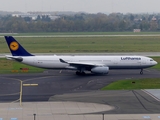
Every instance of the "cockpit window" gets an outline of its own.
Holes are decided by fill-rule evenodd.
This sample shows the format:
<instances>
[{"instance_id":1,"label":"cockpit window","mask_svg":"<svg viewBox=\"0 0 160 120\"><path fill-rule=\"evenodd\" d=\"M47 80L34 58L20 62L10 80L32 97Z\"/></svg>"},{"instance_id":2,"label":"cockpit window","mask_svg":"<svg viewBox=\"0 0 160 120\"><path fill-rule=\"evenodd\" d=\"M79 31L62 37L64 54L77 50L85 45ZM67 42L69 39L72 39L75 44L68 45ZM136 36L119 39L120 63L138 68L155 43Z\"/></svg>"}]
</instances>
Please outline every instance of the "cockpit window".
<instances>
[{"instance_id":1,"label":"cockpit window","mask_svg":"<svg viewBox=\"0 0 160 120\"><path fill-rule=\"evenodd\" d=\"M153 61L153 59L150 59L150 61Z\"/></svg>"}]
</instances>

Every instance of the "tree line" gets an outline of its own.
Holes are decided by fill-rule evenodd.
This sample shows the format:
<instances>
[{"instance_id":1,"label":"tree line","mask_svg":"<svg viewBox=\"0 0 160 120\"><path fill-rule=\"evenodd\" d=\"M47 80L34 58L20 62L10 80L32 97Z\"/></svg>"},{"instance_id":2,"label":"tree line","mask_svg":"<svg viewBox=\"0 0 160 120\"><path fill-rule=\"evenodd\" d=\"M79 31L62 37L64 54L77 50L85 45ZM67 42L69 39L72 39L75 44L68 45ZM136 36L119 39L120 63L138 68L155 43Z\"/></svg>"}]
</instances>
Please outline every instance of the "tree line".
<instances>
[{"instance_id":1,"label":"tree line","mask_svg":"<svg viewBox=\"0 0 160 120\"><path fill-rule=\"evenodd\" d=\"M5 16L0 16L0 32L11 32L15 33L32 32L110 32L129 31L133 31L133 29L141 29L141 31L160 31L160 14L128 14L114 13L107 15L102 13L92 14L81 13L81 14L70 15L70 16L66 15L62 15L58 18L54 20L51 20L49 16L45 16L39 17L39 15L36 19L32 20L34 19L27 17L12 17L11 15Z\"/></svg>"}]
</instances>

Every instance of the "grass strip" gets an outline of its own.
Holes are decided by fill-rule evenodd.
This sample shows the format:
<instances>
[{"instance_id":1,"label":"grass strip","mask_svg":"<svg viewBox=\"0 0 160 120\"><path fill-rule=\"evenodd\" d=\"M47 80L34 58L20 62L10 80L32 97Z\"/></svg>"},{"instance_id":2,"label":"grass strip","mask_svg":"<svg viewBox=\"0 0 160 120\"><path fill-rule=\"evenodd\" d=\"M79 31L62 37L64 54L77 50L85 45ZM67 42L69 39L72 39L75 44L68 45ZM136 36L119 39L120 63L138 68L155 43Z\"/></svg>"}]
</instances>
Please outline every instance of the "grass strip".
<instances>
[{"instance_id":1,"label":"grass strip","mask_svg":"<svg viewBox=\"0 0 160 120\"><path fill-rule=\"evenodd\" d=\"M16 37L18 38L15 37L22 46L24 46L25 49L31 53L79 53L99 53L114 52L112 53L119 52L159 52L160 50L160 36L113 36L111 37L67 37L63 38L53 37ZM0 39L0 53L8 53L10 52L6 43L5 39L2 36Z\"/></svg>"},{"instance_id":2,"label":"grass strip","mask_svg":"<svg viewBox=\"0 0 160 120\"><path fill-rule=\"evenodd\" d=\"M133 80L135 79L131 80L120 80L112 83L107 86L104 87L100 90L126 90L141 89L160 89L160 78L147 78L149 79L145 79Z\"/></svg>"},{"instance_id":3,"label":"grass strip","mask_svg":"<svg viewBox=\"0 0 160 120\"><path fill-rule=\"evenodd\" d=\"M34 67L27 65L14 61L10 60L6 60L5 58L0 58L0 74L4 74L17 73L39 73L44 71L45 70L40 68Z\"/></svg>"}]
</instances>

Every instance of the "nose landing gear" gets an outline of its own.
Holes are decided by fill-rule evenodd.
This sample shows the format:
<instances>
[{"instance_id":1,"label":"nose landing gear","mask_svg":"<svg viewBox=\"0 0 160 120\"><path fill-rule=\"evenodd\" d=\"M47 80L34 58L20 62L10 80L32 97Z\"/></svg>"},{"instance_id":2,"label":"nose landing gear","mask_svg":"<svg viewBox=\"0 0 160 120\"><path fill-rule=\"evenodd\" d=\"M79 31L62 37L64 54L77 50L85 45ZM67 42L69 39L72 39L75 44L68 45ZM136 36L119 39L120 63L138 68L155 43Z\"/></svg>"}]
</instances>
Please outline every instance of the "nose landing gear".
<instances>
[{"instance_id":1,"label":"nose landing gear","mask_svg":"<svg viewBox=\"0 0 160 120\"><path fill-rule=\"evenodd\" d=\"M143 75L143 69L141 69L140 74L141 75Z\"/></svg>"}]
</instances>

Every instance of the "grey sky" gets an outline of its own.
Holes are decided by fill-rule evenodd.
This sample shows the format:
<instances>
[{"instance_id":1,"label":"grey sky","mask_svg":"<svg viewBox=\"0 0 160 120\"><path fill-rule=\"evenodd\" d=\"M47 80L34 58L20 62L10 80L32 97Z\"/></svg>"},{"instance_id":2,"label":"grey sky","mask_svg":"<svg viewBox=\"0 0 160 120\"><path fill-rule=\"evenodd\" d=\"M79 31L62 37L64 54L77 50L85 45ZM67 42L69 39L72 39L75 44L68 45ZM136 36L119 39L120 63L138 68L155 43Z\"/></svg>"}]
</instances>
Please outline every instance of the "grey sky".
<instances>
[{"instance_id":1,"label":"grey sky","mask_svg":"<svg viewBox=\"0 0 160 120\"><path fill-rule=\"evenodd\" d=\"M160 0L0 0L0 10L3 11L20 11L24 12L33 11L73 11L77 12L81 11L91 13L105 12L108 13L116 12L127 13L149 13L160 12L160 7L159 9L160 4Z\"/></svg>"}]
</instances>

